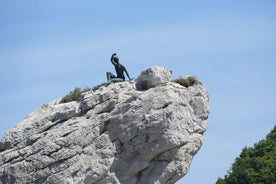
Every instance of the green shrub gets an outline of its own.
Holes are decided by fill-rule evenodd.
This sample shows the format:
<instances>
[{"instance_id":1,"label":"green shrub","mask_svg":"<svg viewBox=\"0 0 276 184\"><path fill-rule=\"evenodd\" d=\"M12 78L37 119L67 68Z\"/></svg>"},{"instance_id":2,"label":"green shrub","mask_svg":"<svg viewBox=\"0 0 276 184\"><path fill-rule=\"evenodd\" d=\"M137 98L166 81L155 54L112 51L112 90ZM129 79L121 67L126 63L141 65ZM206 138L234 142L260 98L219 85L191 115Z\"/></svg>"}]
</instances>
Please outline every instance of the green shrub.
<instances>
[{"instance_id":1,"label":"green shrub","mask_svg":"<svg viewBox=\"0 0 276 184\"><path fill-rule=\"evenodd\" d=\"M61 99L60 103L65 103L73 101L77 101L78 100L80 96L83 91L82 92L81 88L76 88L67 95Z\"/></svg>"},{"instance_id":2,"label":"green shrub","mask_svg":"<svg viewBox=\"0 0 276 184\"><path fill-rule=\"evenodd\" d=\"M79 100L80 97L82 93L83 93L87 92L91 90L95 91L101 87L103 86L107 86L109 84L107 83L103 83L101 84L96 86L91 89L92 88L87 87L83 89L77 87L67 95L61 99L60 103L67 103L72 101L76 101Z\"/></svg>"},{"instance_id":3,"label":"green shrub","mask_svg":"<svg viewBox=\"0 0 276 184\"><path fill-rule=\"evenodd\" d=\"M187 88L194 85L198 84L202 84L201 83L196 77L192 76L189 76L185 78L181 77L177 79L173 80L173 82L175 82Z\"/></svg>"}]
</instances>

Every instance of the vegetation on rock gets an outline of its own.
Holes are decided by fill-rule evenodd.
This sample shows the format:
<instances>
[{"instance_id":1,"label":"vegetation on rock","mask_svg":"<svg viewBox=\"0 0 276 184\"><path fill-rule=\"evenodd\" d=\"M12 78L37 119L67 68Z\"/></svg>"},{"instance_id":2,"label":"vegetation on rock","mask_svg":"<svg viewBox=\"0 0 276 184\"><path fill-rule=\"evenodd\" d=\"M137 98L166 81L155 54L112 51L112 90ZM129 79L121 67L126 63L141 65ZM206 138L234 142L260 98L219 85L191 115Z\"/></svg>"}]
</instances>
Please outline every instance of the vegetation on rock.
<instances>
[{"instance_id":1,"label":"vegetation on rock","mask_svg":"<svg viewBox=\"0 0 276 184\"><path fill-rule=\"evenodd\" d=\"M81 95L81 94L90 90L92 89L88 88L82 89L77 87L72 91L70 91L70 93L61 99L60 103L65 103L73 101L77 101Z\"/></svg>"},{"instance_id":2,"label":"vegetation on rock","mask_svg":"<svg viewBox=\"0 0 276 184\"><path fill-rule=\"evenodd\" d=\"M224 176L224 179L220 178L217 180L216 184L272 184L276 183L276 125L272 130L266 137L265 139L258 142L252 147L245 147L239 157L235 161L232 165L232 168L228 172L228 174Z\"/></svg>"},{"instance_id":3,"label":"vegetation on rock","mask_svg":"<svg viewBox=\"0 0 276 184\"><path fill-rule=\"evenodd\" d=\"M173 82L175 82L187 88L188 87L198 84L202 84L201 83L196 77L192 76L189 76L185 78L181 77L177 79L173 80Z\"/></svg>"},{"instance_id":4,"label":"vegetation on rock","mask_svg":"<svg viewBox=\"0 0 276 184\"><path fill-rule=\"evenodd\" d=\"M106 86L110 83L103 83L101 84L96 86L92 88L89 88L87 87L83 89L77 87L67 95L61 99L60 103L67 103L73 101L78 101L82 93L92 90L95 91L101 87L104 86ZM196 77L192 76L189 76L185 78L181 77L172 81L173 82L177 83L187 88L188 87L198 84L202 84L201 83Z\"/></svg>"}]
</instances>

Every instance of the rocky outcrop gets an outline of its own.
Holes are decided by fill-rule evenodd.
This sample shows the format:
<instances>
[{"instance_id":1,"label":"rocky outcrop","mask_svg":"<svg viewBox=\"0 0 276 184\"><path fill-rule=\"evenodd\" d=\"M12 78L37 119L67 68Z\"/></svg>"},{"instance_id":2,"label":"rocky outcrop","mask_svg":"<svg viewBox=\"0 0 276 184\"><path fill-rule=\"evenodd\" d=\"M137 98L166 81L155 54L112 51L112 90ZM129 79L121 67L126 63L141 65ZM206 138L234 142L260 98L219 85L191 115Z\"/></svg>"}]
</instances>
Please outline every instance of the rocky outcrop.
<instances>
[{"instance_id":1,"label":"rocky outcrop","mask_svg":"<svg viewBox=\"0 0 276 184\"><path fill-rule=\"evenodd\" d=\"M193 157L201 147L203 140L203 135L207 127L207 118L209 113L208 94L202 85L195 85L187 88L169 81L166 76L155 76L159 81L151 85L143 76L143 80L137 80L136 83L124 82L111 84L106 87L102 87L97 90L83 93L78 101L60 104L60 98L44 105L36 111L30 114L20 123L6 133L0 144L0 183L11 183L83 183L90 184L95 183L99 184L114 183L140 184L163 183L174 183L187 173ZM162 68L154 66L148 74L165 75L171 73ZM136 85L141 86L141 90L137 90Z\"/></svg>"},{"instance_id":2,"label":"rocky outcrop","mask_svg":"<svg viewBox=\"0 0 276 184\"><path fill-rule=\"evenodd\" d=\"M150 68L142 71L140 75L139 75L137 79L135 79L136 84L136 88L139 90L146 90L150 88L158 86L158 85L166 83L171 81L172 79L172 71L167 70L163 67L158 66L154 66Z\"/></svg>"}]
</instances>

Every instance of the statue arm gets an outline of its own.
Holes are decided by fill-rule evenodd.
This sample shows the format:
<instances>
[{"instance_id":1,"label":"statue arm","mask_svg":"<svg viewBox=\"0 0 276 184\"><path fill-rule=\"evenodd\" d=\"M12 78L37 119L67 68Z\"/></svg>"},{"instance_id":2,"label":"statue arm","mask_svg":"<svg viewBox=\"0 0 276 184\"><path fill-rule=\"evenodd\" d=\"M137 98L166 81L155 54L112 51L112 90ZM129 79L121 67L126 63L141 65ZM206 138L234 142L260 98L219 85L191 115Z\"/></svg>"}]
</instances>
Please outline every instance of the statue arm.
<instances>
[{"instance_id":1,"label":"statue arm","mask_svg":"<svg viewBox=\"0 0 276 184\"><path fill-rule=\"evenodd\" d=\"M116 53L112 54L112 55L110 60L113 65L115 65L114 60L115 55L116 57Z\"/></svg>"},{"instance_id":2,"label":"statue arm","mask_svg":"<svg viewBox=\"0 0 276 184\"><path fill-rule=\"evenodd\" d=\"M124 66L124 70L129 80L131 80L131 79L125 67Z\"/></svg>"}]
</instances>

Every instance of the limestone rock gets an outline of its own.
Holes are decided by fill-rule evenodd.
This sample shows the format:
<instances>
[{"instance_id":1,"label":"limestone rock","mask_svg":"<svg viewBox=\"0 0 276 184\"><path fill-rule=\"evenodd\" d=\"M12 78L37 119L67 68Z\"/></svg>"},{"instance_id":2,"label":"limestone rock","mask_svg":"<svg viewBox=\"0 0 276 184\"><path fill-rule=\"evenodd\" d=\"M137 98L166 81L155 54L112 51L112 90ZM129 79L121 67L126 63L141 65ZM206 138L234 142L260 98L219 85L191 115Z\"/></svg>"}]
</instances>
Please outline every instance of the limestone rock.
<instances>
[{"instance_id":1,"label":"limestone rock","mask_svg":"<svg viewBox=\"0 0 276 184\"><path fill-rule=\"evenodd\" d=\"M132 184L174 183L187 173L193 157L201 147L203 140L203 134L207 128L207 119L209 112L209 95L202 85L197 85L186 88L176 83L170 82L169 75L151 78L161 78L155 81L167 82L157 86L155 82L147 86L156 86L143 91L137 90L134 83L124 82L111 84L106 87L102 87L97 90L84 93L78 101L61 104L59 99L44 105L36 111L30 114L20 123L6 133L0 144L0 183L4 184L11 183L15 184L30 183L73 184L80 183L90 184L94 183L99 184L113 183ZM139 81L143 86L143 79Z\"/></svg>"},{"instance_id":2,"label":"limestone rock","mask_svg":"<svg viewBox=\"0 0 276 184\"><path fill-rule=\"evenodd\" d=\"M154 66L150 68L142 71L141 73L135 81L136 82L136 86L138 89L145 90L154 87L158 86L158 85L166 83L171 81L172 79L172 72L168 70L163 67L158 66Z\"/></svg>"}]
</instances>

